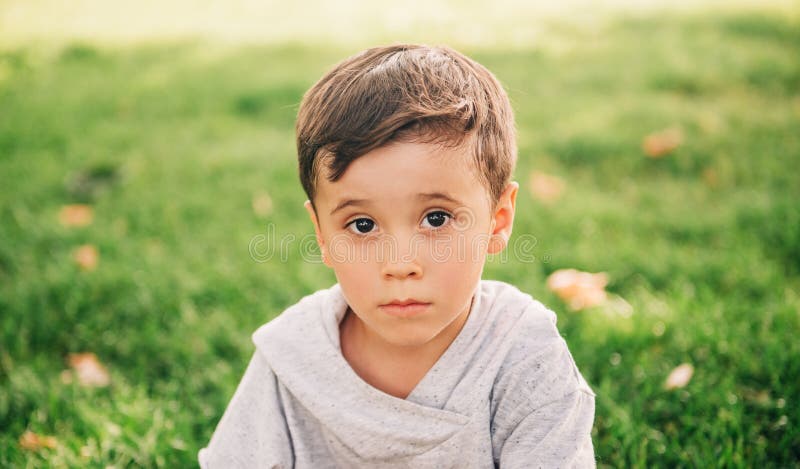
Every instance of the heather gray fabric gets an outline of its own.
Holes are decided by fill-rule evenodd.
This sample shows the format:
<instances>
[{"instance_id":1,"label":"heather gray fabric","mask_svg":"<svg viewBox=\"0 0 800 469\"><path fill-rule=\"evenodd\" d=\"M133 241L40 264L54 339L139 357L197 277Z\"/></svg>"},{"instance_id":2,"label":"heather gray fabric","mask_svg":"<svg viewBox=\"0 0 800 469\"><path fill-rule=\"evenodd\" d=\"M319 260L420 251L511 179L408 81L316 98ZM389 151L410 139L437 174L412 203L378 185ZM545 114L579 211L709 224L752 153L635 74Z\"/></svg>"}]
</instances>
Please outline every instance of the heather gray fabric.
<instances>
[{"instance_id":1,"label":"heather gray fabric","mask_svg":"<svg viewBox=\"0 0 800 469\"><path fill-rule=\"evenodd\" d=\"M405 400L373 388L356 374L341 354L338 325L348 307L339 284L309 295L254 332L255 353L207 448L199 452L201 468L350 468L359 467L404 468L450 467L467 468L595 467L591 433L594 416L594 394L577 369L565 343L555 327L555 314L530 296L502 281L480 280L469 316L458 336Z\"/></svg>"}]
</instances>

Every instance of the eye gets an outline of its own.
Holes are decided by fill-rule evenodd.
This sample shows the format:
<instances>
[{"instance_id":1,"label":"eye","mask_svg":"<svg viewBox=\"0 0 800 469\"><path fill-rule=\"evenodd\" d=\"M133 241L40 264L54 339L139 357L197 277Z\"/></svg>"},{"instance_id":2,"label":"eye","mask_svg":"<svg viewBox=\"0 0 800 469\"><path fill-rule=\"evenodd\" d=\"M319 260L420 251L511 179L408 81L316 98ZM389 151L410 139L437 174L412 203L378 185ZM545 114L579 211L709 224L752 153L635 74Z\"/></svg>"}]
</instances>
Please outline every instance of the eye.
<instances>
[{"instance_id":1,"label":"eye","mask_svg":"<svg viewBox=\"0 0 800 469\"><path fill-rule=\"evenodd\" d=\"M444 226L447 222L452 216L446 212L442 211L435 211L427 214L424 220L428 222L431 228L436 229Z\"/></svg>"},{"instance_id":2,"label":"eye","mask_svg":"<svg viewBox=\"0 0 800 469\"><path fill-rule=\"evenodd\" d=\"M357 234L368 234L375 227L375 222L367 218L359 218L352 221L346 225L351 231Z\"/></svg>"}]
</instances>

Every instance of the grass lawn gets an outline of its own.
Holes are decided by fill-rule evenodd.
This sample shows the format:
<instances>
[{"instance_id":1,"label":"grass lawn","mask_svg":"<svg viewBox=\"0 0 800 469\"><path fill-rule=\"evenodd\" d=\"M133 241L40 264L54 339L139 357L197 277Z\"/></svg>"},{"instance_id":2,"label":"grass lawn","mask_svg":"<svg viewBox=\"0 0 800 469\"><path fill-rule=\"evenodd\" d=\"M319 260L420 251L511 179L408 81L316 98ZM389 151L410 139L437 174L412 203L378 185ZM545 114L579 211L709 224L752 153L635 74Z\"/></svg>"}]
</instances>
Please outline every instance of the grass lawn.
<instances>
[{"instance_id":1,"label":"grass lawn","mask_svg":"<svg viewBox=\"0 0 800 469\"><path fill-rule=\"evenodd\" d=\"M325 265L304 260L313 231L301 204L305 201L296 172L293 125L300 97L331 65L359 49L294 46L221 47L196 41L134 46L75 43L59 48L20 44L0 52L0 467L186 467L195 465L197 450L206 444L253 352L250 333L306 294L336 282ZM569 30L569 46L503 50L461 49L494 71L508 89L518 120L520 156L515 178L521 185L514 236L536 236L535 262L522 262L513 254L487 263L484 277L512 282L558 312L559 326L580 368L598 395L594 442L600 467L797 467L800 454L800 136L800 23L797 18L744 14L622 17L598 33ZM561 267L609 274L609 291L631 306L630 315L600 307L574 313L544 285L547 276ZM110 372L111 385L92 389L65 378L69 354L93 352ZM647 158L641 149L644 136L666 128L681 128L683 143L667 157ZM567 187L558 202L542 203L527 190L534 169L563 178ZM248 246L271 229L276 238L295 235L283 254L255 261ZM63 204L89 203L95 216L86 227L65 227L58 220ZM666 375L683 362L694 366L694 376L684 388L664 389ZM23 450L19 438L27 430L58 439L54 449ZM95 269L82 269L72 260L75 249L88 243L96 248L99 260Z\"/></svg>"}]
</instances>

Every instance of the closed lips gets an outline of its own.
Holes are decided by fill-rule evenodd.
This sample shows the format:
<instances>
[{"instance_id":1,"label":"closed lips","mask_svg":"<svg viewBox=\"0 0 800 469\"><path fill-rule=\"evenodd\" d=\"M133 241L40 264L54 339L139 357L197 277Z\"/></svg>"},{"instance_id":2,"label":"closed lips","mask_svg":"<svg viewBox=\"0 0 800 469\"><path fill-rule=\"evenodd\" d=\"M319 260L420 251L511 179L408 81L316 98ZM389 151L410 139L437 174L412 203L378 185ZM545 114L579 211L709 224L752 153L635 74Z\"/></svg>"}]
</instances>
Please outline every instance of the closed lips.
<instances>
[{"instance_id":1,"label":"closed lips","mask_svg":"<svg viewBox=\"0 0 800 469\"><path fill-rule=\"evenodd\" d=\"M383 306L404 306L416 304L429 304L424 302L416 300L410 299L412 300L395 300L389 303L382 305Z\"/></svg>"}]
</instances>

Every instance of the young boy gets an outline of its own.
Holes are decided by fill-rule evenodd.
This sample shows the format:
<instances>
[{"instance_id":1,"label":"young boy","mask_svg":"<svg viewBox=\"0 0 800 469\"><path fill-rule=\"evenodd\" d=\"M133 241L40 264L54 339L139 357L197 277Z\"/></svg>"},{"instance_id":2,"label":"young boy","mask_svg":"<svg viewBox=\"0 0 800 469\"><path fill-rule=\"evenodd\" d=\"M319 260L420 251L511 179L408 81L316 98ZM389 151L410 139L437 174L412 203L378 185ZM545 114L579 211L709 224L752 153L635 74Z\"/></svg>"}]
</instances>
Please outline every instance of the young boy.
<instances>
[{"instance_id":1,"label":"young boy","mask_svg":"<svg viewBox=\"0 0 800 469\"><path fill-rule=\"evenodd\" d=\"M510 180L517 154L513 112L503 87L487 69L450 48L410 45L371 48L340 63L309 90L301 103L296 127L300 178L309 200L304 203L313 224L324 263L335 272L337 284L306 296L253 334L256 351L207 448L198 453L202 468L258 467L263 468L593 467L595 463L590 434L594 416L594 395L578 371L556 327L554 312L508 283L480 279L487 254L505 250L511 234L518 184Z\"/></svg>"}]
</instances>

